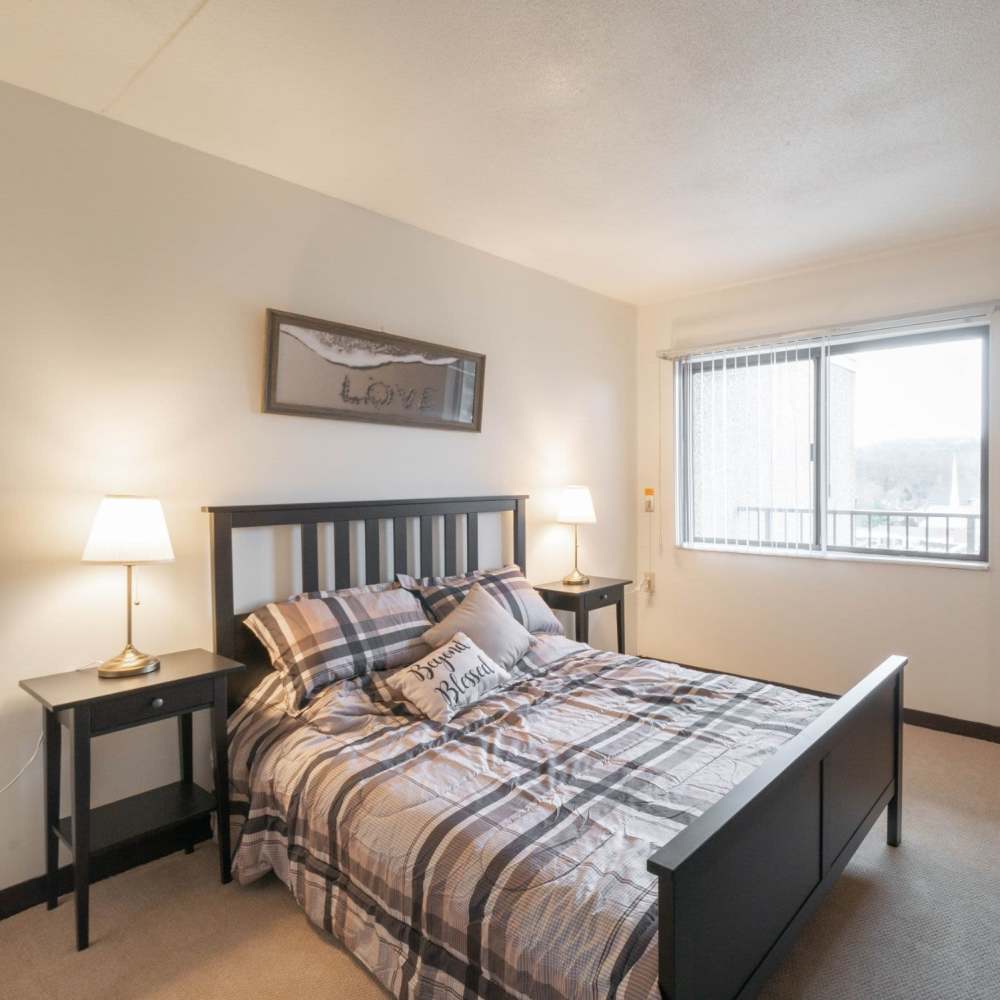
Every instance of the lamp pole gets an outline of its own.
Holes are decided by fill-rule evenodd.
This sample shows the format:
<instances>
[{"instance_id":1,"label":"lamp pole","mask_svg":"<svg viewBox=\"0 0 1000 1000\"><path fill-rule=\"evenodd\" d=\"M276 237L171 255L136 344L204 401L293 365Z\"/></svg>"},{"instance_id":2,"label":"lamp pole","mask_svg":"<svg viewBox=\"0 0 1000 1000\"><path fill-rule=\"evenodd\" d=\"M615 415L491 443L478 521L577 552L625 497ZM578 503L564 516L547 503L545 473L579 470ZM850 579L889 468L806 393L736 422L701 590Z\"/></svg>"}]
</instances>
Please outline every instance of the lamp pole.
<instances>
[{"instance_id":1,"label":"lamp pole","mask_svg":"<svg viewBox=\"0 0 1000 1000\"><path fill-rule=\"evenodd\" d=\"M579 522L575 522L573 526L574 528L574 570L563 579L563 583L569 585L584 585L590 583L590 578L580 571L579 566Z\"/></svg>"}]
</instances>

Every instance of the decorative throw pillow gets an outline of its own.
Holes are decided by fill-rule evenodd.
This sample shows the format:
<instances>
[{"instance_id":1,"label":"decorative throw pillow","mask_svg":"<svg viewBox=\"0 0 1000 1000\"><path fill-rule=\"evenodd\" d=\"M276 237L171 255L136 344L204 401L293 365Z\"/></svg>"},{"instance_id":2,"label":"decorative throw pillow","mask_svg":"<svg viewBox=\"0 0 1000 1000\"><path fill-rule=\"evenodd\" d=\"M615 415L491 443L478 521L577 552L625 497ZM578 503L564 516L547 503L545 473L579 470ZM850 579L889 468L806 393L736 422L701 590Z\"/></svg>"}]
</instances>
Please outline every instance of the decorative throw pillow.
<instances>
[{"instance_id":1,"label":"decorative throw pillow","mask_svg":"<svg viewBox=\"0 0 1000 1000\"><path fill-rule=\"evenodd\" d=\"M480 584L474 584L465 599L441 621L427 630L422 640L433 648L439 647L460 632L465 634L492 660L505 669L509 669L524 656L532 642L531 634L505 610L497 602Z\"/></svg>"},{"instance_id":2,"label":"decorative throw pillow","mask_svg":"<svg viewBox=\"0 0 1000 1000\"><path fill-rule=\"evenodd\" d=\"M421 639L429 624L418 600L403 588L383 589L354 588L319 598L304 595L287 602L267 604L244 620L268 651L273 667L280 673L285 690L287 711L297 715L317 691L335 681L408 664L426 654L428 648Z\"/></svg>"},{"instance_id":3,"label":"decorative throw pillow","mask_svg":"<svg viewBox=\"0 0 1000 1000\"><path fill-rule=\"evenodd\" d=\"M397 574L397 579L403 587L418 594L432 620L440 621L466 598L470 590L477 583L521 624L530 631L561 635L565 632L558 620L516 565L509 565L499 569L479 571L457 576L416 578L403 574Z\"/></svg>"},{"instance_id":4,"label":"decorative throw pillow","mask_svg":"<svg viewBox=\"0 0 1000 1000\"><path fill-rule=\"evenodd\" d=\"M439 722L446 722L459 711L481 700L485 695L510 681L510 674L496 663L465 634L459 631L447 642L406 669L398 671L386 683L399 697L415 707L427 718Z\"/></svg>"}]
</instances>

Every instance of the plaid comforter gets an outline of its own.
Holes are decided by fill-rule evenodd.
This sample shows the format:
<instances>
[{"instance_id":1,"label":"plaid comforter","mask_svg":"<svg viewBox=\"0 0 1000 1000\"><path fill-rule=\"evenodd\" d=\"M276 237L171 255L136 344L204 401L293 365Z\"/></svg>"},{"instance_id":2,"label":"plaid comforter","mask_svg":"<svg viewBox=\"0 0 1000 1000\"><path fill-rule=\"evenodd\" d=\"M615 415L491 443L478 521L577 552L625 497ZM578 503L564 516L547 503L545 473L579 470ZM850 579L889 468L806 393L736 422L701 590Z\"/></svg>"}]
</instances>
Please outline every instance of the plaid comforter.
<instances>
[{"instance_id":1,"label":"plaid comforter","mask_svg":"<svg viewBox=\"0 0 1000 1000\"><path fill-rule=\"evenodd\" d=\"M596 650L553 636L539 636L510 686L444 724L421 720L387 698L383 674L337 682L318 696L298 718L284 714L277 678L267 678L230 721L234 873L243 884L274 870L314 923L341 940L392 994L403 997L657 998L657 883L645 868L649 855L695 819L822 712L830 702L782 688Z\"/></svg>"}]
</instances>

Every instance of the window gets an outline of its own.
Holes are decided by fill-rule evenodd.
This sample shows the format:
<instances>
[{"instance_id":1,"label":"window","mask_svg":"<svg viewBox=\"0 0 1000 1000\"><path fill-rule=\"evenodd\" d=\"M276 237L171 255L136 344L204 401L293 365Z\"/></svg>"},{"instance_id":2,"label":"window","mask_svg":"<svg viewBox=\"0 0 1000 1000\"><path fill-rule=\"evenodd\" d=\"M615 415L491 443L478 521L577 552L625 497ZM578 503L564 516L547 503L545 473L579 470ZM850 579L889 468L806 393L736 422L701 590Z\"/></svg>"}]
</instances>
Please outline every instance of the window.
<instances>
[{"instance_id":1,"label":"window","mask_svg":"<svg viewBox=\"0 0 1000 1000\"><path fill-rule=\"evenodd\" d=\"M733 549L857 553L984 562L987 556L987 414L988 326L967 325L925 331L862 333L684 357L677 363L678 497L680 542Z\"/></svg>"}]
</instances>

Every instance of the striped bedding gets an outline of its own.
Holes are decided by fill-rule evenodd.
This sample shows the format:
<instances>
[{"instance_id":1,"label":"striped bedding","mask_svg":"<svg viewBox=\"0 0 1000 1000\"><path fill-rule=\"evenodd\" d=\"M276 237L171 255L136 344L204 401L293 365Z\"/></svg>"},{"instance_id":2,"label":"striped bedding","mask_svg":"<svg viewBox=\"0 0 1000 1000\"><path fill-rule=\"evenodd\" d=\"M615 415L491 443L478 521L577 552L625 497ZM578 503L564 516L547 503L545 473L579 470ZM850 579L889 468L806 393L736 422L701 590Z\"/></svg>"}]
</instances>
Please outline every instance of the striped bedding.
<instances>
[{"instance_id":1,"label":"striped bedding","mask_svg":"<svg viewBox=\"0 0 1000 1000\"><path fill-rule=\"evenodd\" d=\"M442 725L418 718L388 700L383 673L335 683L295 718L285 714L277 678L265 679L230 721L234 873L243 884L274 870L314 923L339 938L393 995L404 997L657 998L657 879L646 872L646 859L821 713L830 701L760 683L592 649L559 636L538 636L511 685Z\"/></svg>"}]
</instances>

